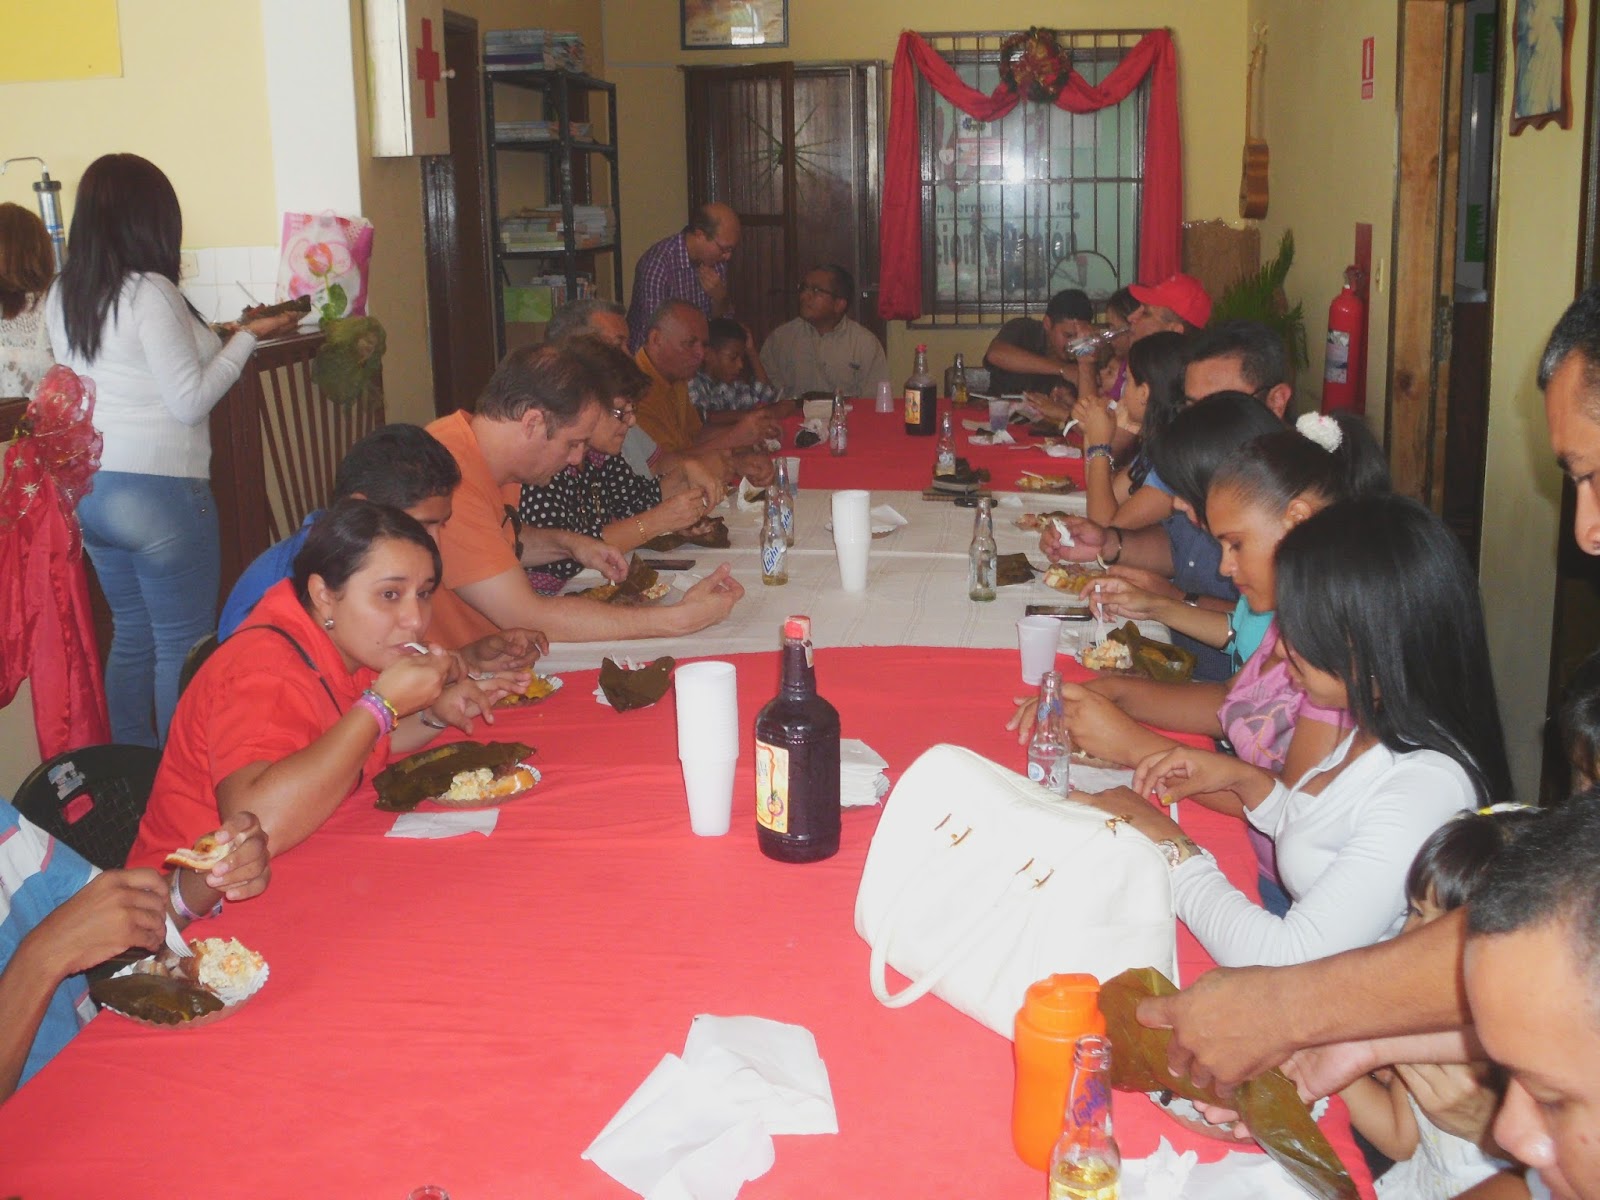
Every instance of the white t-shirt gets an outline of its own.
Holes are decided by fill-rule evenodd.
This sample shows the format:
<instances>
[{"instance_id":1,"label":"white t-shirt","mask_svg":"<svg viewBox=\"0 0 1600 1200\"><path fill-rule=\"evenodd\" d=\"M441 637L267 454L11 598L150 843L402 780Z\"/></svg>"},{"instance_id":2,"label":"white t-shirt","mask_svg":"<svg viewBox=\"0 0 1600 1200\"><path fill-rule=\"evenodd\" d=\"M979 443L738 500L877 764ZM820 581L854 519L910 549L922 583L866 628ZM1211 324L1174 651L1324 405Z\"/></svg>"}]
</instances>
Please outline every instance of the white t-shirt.
<instances>
[{"instance_id":1,"label":"white t-shirt","mask_svg":"<svg viewBox=\"0 0 1600 1200\"><path fill-rule=\"evenodd\" d=\"M1172 871L1176 911L1219 966L1288 965L1316 959L1375 943L1398 932L1405 916L1404 879L1414 856L1427 837L1455 812L1477 806L1476 793L1466 772L1448 756L1427 749L1398 754L1379 744L1361 754L1317 796L1299 791L1308 781L1343 762L1356 735L1353 729L1327 758L1307 772L1291 791L1279 783L1247 819L1275 841L1279 878L1294 904L1283 918L1272 915L1231 884L1212 859L1195 854Z\"/></svg>"},{"instance_id":2,"label":"white t-shirt","mask_svg":"<svg viewBox=\"0 0 1600 1200\"><path fill-rule=\"evenodd\" d=\"M93 424L103 435L102 470L203 479L209 477L209 413L239 376L257 341L250 333L235 333L224 346L215 333L191 311L177 287L163 276L144 273L129 275L107 321L96 358L91 362L68 350L58 285L51 288L47 302L47 328L56 361L93 380L96 388Z\"/></svg>"}]
</instances>

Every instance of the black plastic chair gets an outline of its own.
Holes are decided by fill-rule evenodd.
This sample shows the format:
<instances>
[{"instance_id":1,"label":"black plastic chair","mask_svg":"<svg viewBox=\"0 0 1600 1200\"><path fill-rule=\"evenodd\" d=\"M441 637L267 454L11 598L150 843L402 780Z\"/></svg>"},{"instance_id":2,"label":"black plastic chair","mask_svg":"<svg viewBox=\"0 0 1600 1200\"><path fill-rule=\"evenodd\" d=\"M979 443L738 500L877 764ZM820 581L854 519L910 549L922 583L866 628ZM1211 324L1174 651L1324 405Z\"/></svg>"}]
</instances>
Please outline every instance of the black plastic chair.
<instances>
[{"instance_id":1,"label":"black plastic chair","mask_svg":"<svg viewBox=\"0 0 1600 1200\"><path fill-rule=\"evenodd\" d=\"M214 632L204 636L189 649L180 670L179 683L179 696L184 692L195 675L204 663L219 646L218 636Z\"/></svg>"},{"instance_id":2,"label":"black plastic chair","mask_svg":"<svg viewBox=\"0 0 1600 1200\"><path fill-rule=\"evenodd\" d=\"M122 868L135 840L160 761L160 752L154 748L124 744L103 744L65 752L37 766L20 785L12 803L26 818L103 870Z\"/></svg>"}]
</instances>

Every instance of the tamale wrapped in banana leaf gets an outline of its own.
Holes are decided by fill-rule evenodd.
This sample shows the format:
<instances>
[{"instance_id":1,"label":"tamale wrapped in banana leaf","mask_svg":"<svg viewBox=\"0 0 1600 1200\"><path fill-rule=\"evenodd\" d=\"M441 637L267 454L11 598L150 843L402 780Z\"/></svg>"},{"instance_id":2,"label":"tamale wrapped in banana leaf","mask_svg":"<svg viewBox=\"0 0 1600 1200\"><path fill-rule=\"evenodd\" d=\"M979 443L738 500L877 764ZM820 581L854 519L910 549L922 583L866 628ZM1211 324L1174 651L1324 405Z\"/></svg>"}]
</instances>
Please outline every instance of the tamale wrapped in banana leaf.
<instances>
[{"instance_id":1,"label":"tamale wrapped in banana leaf","mask_svg":"<svg viewBox=\"0 0 1600 1200\"><path fill-rule=\"evenodd\" d=\"M1176 987L1158 971L1149 967L1129 969L1101 986L1099 1001L1113 1049L1111 1073L1113 1088L1142 1092L1169 1091L1195 1102L1236 1109L1259 1144L1308 1194L1321 1200L1356 1200L1358 1189L1299 1097L1294 1084L1280 1071L1274 1069L1241 1084L1232 1098L1224 1100L1211 1087L1199 1087L1188 1076L1174 1077L1167 1068L1170 1030L1148 1028L1137 1022L1136 1006L1146 997L1176 994Z\"/></svg>"},{"instance_id":2,"label":"tamale wrapped in banana leaf","mask_svg":"<svg viewBox=\"0 0 1600 1200\"><path fill-rule=\"evenodd\" d=\"M1185 682L1191 679L1196 665L1195 656L1189 650L1143 636L1134 622L1130 621L1106 635L1108 641L1120 642L1128 646L1131 655L1133 671L1158 682Z\"/></svg>"},{"instance_id":3,"label":"tamale wrapped in banana leaf","mask_svg":"<svg viewBox=\"0 0 1600 1200\"><path fill-rule=\"evenodd\" d=\"M162 975L135 973L94 981L90 987L91 997L98 1003L129 1016L159 1024L178 1025L222 1009L225 1005L214 993L189 981Z\"/></svg>"},{"instance_id":4,"label":"tamale wrapped in banana leaf","mask_svg":"<svg viewBox=\"0 0 1600 1200\"><path fill-rule=\"evenodd\" d=\"M650 706L660 700L670 686L676 661L671 656L662 656L639 670L627 670L608 657L603 659L599 673L599 684L606 698L617 712L623 712Z\"/></svg>"},{"instance_id":5,"label":"tamale wrapped in banana leaf","mask_svg":"<svg viewBox=\"0 0 1600 1200\"><path fill-rule=\"evenodd\" d=\"M996 562L996 574L998 587L1031 582L1035 573L1024 552L998 555Z\"/></svg>"},{"instance_id":6,"label":"tamale wrapped in banana leaf","mask_svg":"<svg viewBox=\"0 0 1600 1200\"><path fill-rule=\"evenodd\" d=\"M458 773L487 767L499 775L534 753L534 748L526 744L497 742L484 743L464 741L426 749L390 765L373 780L377 796L375 807L383 811L410 812L421 802L445 793Z\"/></svg>"}]
</instances>

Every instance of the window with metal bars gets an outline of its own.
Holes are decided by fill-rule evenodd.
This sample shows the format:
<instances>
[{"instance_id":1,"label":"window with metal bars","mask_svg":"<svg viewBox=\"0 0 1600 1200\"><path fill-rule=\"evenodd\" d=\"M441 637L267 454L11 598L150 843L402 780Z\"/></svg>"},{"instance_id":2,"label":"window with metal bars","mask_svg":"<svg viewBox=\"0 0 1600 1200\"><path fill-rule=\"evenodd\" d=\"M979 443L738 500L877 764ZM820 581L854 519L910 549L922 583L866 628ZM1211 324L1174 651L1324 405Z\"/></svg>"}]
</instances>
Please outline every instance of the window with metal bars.
<instances>
[{"instance_id":1,"label":"window with metal bars","mask_svg":"<svg viewBox=\"0 0 1600 1200\"><path fill-rule=\"evenodd\" d=\"M1038 313L1054 292L1080 287L1098 302L1136 278L1148 81L1118 105L1082 116L1025 98L1002 119L986 123L966 115L919 77L924 314L921 324L998 325L1015 316ZM969 86L987 94L999 86L1000 46L1008 31L923 34ZM1074 69L1091 83L1099 83L1148 30L1057 31Z\"/></svg>"}]
</instances>

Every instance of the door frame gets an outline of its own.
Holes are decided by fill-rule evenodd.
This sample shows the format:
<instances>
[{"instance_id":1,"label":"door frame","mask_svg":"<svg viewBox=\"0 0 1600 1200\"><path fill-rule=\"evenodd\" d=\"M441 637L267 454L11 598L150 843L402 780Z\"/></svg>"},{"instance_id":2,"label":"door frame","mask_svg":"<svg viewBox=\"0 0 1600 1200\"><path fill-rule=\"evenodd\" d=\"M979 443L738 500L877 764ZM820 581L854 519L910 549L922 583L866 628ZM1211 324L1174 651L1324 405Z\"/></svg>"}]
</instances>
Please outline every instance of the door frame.
<instances>
[{"instance_id":1,"label":"door frame","mask_svg":"<svg viewBox=\"0 0 1600 1200\"><path fill-rule=\"evenodd\" d=\"M444 416L456 409L451 387L449 323L438 318L449 311L449 261L433 236L435 229L452 219L453 207L444 203L442 159L447 162L455 157L457 148L452 145L450 154L421 157L422 210L428 333L435 415ZM442 13L444 34L471 34L477 56L469 75L479 134L478 142L472 149L473 168L477 176L480 196L487 204L488 190L486 151L484 144L481 54L478 19L446 8ZM499 285L494 276L495 268L487 209L477 214L481 254L488 271L484 280L486 309L491 315L495 310L492 289ZM459 78L460 64L447 64L447 73L451 79Z\"/></svg>"}]
</instances>

